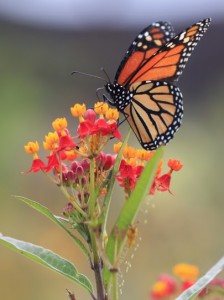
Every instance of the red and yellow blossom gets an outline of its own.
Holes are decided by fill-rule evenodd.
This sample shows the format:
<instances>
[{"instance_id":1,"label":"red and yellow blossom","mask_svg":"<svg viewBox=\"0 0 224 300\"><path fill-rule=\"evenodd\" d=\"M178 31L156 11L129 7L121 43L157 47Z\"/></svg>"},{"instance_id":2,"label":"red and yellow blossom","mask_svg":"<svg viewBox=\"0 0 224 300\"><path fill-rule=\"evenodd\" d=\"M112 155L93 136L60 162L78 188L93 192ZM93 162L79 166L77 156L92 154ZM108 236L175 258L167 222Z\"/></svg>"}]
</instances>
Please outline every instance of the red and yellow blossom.
<instances>
[{"instance_id":1,"label":"red and yellow blossom","mask_svg":"<svg viewBox=\"0 0 224 300\"><path fill-rule=\"evenodd\" d=\"M64 132L64 129L67 128L67 122L66 118L59 118L55 119L52 123L52 126L55 131L59 131L63 136Z\"/></svg>"},{"instance_id":2,"label":"red and yellow blossom","mask_svg":"<svg viewBox=\"0 0 224 300\"><path fill-rule=\"evenodd\" d=\"M117 175L117 179L121 187L124 187L125 192L128 196L134 188L136 183L142 172L147 161L148 161L154 156L154 152L147 151L144 149L136 149L130 146L126 146L123 151L123 158L119 170L119 174ZM162 169L162 159L159 163L154 180L153 184L149 192L153 196L156 190L163 192L167 191L171 193L170 188L171 179L171 175L173 171L179 171L183 165L179 161L175 160L168 160L168 166L170 169L168 172L160 176ZM122 143L120 142L114 145L114 152L117 153L119 152L122 145Z\"/></svg>"},{"instance_id":3,"label":"red and yellow blossom","mask_svg":"<svg viewBox=\"0 0 224 300\"><path fill-rule=\"evenodd\" d=\"M56 131L54 132L49 132L48 135L45 136L45 141L43 141L43 145L45 149L45 150L54 151L54 149L58 147L59 137L58 133Z\"/></svg>"},{"instance_id":4,"label":"red and yellow blossom","mask_svg":"<svg viewBox=\"0 0 224 300\"><path fill-rule=\"evenodd\" d=\"M31 154L35 156L37 155L37 153L40 149L38 142L37 141L35 142L28 142L24 147L25 150L27 154Z\"/></svg>"},{"instance_id":5,"label":"red and yellow blossom","mask_svg":"<svg viewBox=\"0 0 224 300\"><path fill-rule=\"evenodd\" d=\"M117 121L119 118L119 113L117 109L115 108L116 109L112 108L109 108L106 113L105 115L106 119L107 119L111 122Z\"/></svg>"},{"instance_id":6,"label":"red and yellow blossom","mask_svg":"<svg viewBox=\"0 0 224 300\"><path fill-rule=\"evenodd\" d=\"M174 295L177 289L177 284L175 278L174 278L171 276L166 274L162 274L154 284L152 287L150 295L150 299L155 300L160 300L171 299L170 297Z\"/></svg>"},{"instance_id":7,"label":"red and yellow blossom","mask_svg":"<svg viewBox=\"0 0 224 300\"><path fill-rule=\"evenodd\" d=\"M32 172L37 172L41 170L45 170L46 167L43 161L38 157L37 152L39 152L39 145L37 141L35 142L28 142L24 147L25 150L27 154L32 154L33 156L33 160L31 168L27 171L27 173Z\"/></svg>"},{"instance_id":8,"label":"red and yellow blossom","mask_svg":"<svg viewBox=\"0 0 224 300\"><path fill-rule=\"evenodd\" d=\"M70 108L72 109L70 109L73 116L74 117L78 117L80 122L84 121L84 118L83 117L86 111L86 106L85 104L79 105L81 104L76 104L72 107Z\"/></svg>"},{"instance_id":9,"label":"red and yellow blossom","mask_svg":"<svg viewBox=\"0 0 224 300\"><path fill-rule=\"evenodd\" d=\"M107 186L104 182L115 162L116 157L122 146L121 141L114 145L114 150L115 154L105 154L103 150L106 144L110 141L111 136L121 140L121 135L118 129L117 121L119 118L119 113L117 109L109 108L108 104L104 102L98 102L94 105L94 109L86 109L86 104L75 104L71 109L71 114L80 121L76 132L73 137L68 128L68 123L66 118L58 118L52 122L53 132L49 132L45 137L43 144L44 149L48 152L46 165L38 156L39 146L38 142L30 142L25 146L25 150L28 154L32 154L34 159L31 168L28 172L44 171L48 174L51 170L58 183L66 186L71 185L78 190L77 194L82 204L86 203L87 199L90 177L90 165L89 161L93 158L95 159L95 185L101 184L100 194L107 194ZM137 149L128 145L123 149L122 158L116 179L123 188L127 198L131 193L135 186L147 162L153 157L154 153L143 149ZM183 167L179 160L170 159L168 162L169 171L162 175L162 161L160 161L153 184L149 192L152 196L156 191L170 191L171 175L173 171L178 171Z\"/></svg>"},{"instance_id":10,"label":"red and yellow blossom","mask_svg":"<svg viewBox=\"0 0 224 300\"><path fill-rule=\"evenodd\" d=\"M108 104L105 102L97 102L96 104L95 102L94 109L95 113L98 114L99 114L100 118L104 118L104 114L105 116L109 108Z\"/></svg>"},{"instance_id":11,"label":"red and yellow blossom","mask_svg":"<svg viewBox=\"0 0 224 300\"><path fill-rule=\"evenodd\" d=\"M118 130L116 121L119 116L117 109L109 109L108 104L103 102L98 102L95 106L95 111L91 109L86 110L86 104L76 104L70 109L73 116L78 118L80 122L77 131L78 135L76 137L72 137L67 127L68 125L66 118L57 118L52 122L52 126L55 131L47 134L43 143L44 149L51 153L47 156L47 164L45 165L38 157L37 153L39 150L39 146L38 142L30 142L24 147L26 152L33 155L34 160L33 165L29 172L35 172L42 170L49 173L52 170L56 170L56 172L60 172L62 161L75 161L77 158L97 156L102 152L103 148L112 136L120 139L121 137L120 133Z\"/></svg>"}]
</instances>

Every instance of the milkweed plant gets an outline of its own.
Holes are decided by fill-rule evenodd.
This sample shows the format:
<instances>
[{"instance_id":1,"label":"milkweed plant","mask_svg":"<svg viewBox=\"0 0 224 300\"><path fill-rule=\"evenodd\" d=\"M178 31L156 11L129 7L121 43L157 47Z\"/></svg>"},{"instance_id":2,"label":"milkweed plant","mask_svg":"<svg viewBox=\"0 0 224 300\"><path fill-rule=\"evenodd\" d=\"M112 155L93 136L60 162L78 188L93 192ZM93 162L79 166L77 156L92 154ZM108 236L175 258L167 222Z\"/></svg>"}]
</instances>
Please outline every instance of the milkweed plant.
<instances>
[{"instance_id":1,"label":"milkweed plant","mask_svg":"<svg viewBox=\"0 0 224 300\"><path fill-rule=\"evenodd\" d=\"M138 221L137 216L141 205L147 195L153 196L156 192L170 192L171 179L174 173L180 171L183 166L179 160L170 159L166 162L162 161L163 150L161 146L157 151L153 152L135 148L127 144L130 133L130 129L124 141L118 127L119 113L117 109L109 108L106 102L97 102L92 109L87 109L85 104L75 104L71 109L72 116L78 119L79 123L76 129L68 127L66 118L59 118L52 122L53 131L47 134L43 142L43 148L48 153L45 160L40 159L38 155L40 149L38 141L30 141L25 146L25 152L33 157L31 168L26 173L42 172L50 182L60 188L65 205L60 216L56 215L43 205L32 200L22 197L16 197L42 214L62 229L74 242L80 249L89 262L90 270L95 274L95 283L91 282L86 275L80 273L74 264L50 250L43 247L2 235L0 237L0 243L12 249L26 257L68 278L85 289L91 300L118 300L120 296L118 292L118 276L121 271L125 256L135 243L138 235ZM198 273L196 267L181 264L175 268L175 274L182 279L182 285L170 275L162 274L151 288L149 299L156 300L175 299L193 299L205 296L217 287L223 293L224 285L222 280L218 281L214 279L223 267L223 258L203 277L197 281ZM114 200L113 191L116 185L120 186L122 192L119 196L123 202L118 217L113 222L112 230L108 231L108 219L111 213L111 204ZM67 291L69 300L78 300L73 291ZM105 153L105 146L110 147L110 153Z\"/></svg>"}]
</instances>

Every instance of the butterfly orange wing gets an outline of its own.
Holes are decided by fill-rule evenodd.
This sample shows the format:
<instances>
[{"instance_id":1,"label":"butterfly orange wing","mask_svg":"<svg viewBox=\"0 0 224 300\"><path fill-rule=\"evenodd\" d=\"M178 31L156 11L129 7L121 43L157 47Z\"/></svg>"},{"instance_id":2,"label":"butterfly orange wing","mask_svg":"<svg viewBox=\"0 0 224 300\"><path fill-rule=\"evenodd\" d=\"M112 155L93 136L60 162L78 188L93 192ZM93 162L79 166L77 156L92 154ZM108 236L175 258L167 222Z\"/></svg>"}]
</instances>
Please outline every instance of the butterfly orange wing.
<instances>
[{"instance_id":1,"label":"butterfly orange wing","mask_svg":"<svg viewBox=\"0 0 224 300\"><path fill-rule=\"evenodd\" d=\"M210 19L208 18L193 25L187 29L176 36L151 55L150 50L143 52L139 52L137 51L130 56L126 62L123 70L120 70L120 74L118 77L118 83L122 85L122 84L129 85L135 82L139 82L149 80L163 80L171 82L177 80L186 64L186 63L194 48L207 29L210 23Z\"/></svg>"},{"instance_id":2,"label":"butterfly orange wing","mask_svg":"<svg viewBox=\"0 0 224 300\"><path fill-rule=\"evenodd\" d=\"M171 25L167 22L156 22L151 25L147 27L138 35L129 48L126 53L126 54L119 67L115 77L115 81L124 86L130 79L130 78L141 66L146 61L156 52L164 45L173 38L175 34Z\"/></svg>"}]
</instances>

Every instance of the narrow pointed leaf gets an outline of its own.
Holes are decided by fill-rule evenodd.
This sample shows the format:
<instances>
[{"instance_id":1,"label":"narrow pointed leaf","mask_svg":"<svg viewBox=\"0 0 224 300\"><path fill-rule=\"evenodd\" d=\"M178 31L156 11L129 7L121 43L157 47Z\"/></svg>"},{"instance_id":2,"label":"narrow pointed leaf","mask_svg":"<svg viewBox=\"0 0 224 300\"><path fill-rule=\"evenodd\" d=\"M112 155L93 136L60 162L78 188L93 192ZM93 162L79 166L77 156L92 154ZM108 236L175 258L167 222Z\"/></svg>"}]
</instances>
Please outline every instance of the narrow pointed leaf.
<instances>
[{"instance_id":1,"label":"narrow pointed leaf","mask_svg":"<svg viewBox=\"0 0 224 300\"><path fill-rule=\"evenodd\" d=\"M115 246L116 248L118 258L119 257L126 243L126 239L119 237L117 243L114 236L114 229L118 230L118 232L127 232L129 225L134 223L138 212L141 205L153 182L154 178L158 165L159 161L161 158L163 153L163 149L159 148L155 153L150 161L146 165L138 181L137 181L136 185L129 198L125 203L122 208L119 216L109 237L108 242L106 248L106 254L113 266L114 260ZM111 279L111 272L106 268L104 268L103 277L105 285L109 288Z\"/></svg>"},{"instance_id":2,"label":"narrow pointed leaf","mask_svg":"<svg viewBox=\"0 0 224 300\"><path fill-rule=\"evenodd\" d=\"M86 248L82 242L67 229L59 219L60 218L55 217L47 208L39 203L21 196L16 196L16 198L22 201L28 205L41 213L51 220L57 225L65 231L73 240L80 248L84 254L88 257L90 256L87 249Z\"/></svg>"},{"instance_id":3,"label":"narrow pointed leaf","mask_svg":"<svg viewBox=\"0 0 224 300\"><path fill-rule=\"evenodd\" d=\"M93 292L92 284L86 276L78 272L75 266L71 262L51 251L40 246L19 240L9 237L4 236L0 236L0 244L6 246L28 258L58 273L59 273L75 282L80 285L92 294Z\"/></svg>"},{"instance_id":4,"label":"narrow pointed leaf","mask_svg":"<svg viewBox=\"0 0 224 300\"><path fill-rule=\"evenodd\" d=\"M188 289L181 294L181 295L176 298L176 300L191 300L196 299L197 296L201 291L203 289L221 272L224 270L224 257L222 257L210 270L193 285Z\"/></svg>"}]
</instances>

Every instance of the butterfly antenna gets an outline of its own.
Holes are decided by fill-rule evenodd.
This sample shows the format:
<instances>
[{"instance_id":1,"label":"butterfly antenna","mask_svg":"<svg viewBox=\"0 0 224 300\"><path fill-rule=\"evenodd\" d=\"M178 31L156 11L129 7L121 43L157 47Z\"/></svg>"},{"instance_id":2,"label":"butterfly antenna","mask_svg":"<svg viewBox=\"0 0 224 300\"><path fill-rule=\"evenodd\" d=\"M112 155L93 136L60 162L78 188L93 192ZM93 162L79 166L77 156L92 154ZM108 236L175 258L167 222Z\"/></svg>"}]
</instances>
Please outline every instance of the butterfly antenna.
<instances>
[{"instance_id":1,"label":"butterfly antenna","mask_svg":"<svg viewBox=\"0 0 224 300\"><path fill-rule=\"evenodd\" d=\"M104 81L107 83L107 80L105 78L91 74L83 72L78 71L74 71L70 74L72 75L76 74L83 75L87 76L92 77L103 80Z\"/></svg>"},{"instance_id":2,"label":"butterfly antenna","mask_svg":"<svg viewBox=\"0 0 224 300\"><path fill-rule=\"evenodd\" d=\"M103 67L102 66L100 70L104 73L105 77L106 76L108 84L109 83L111 83L110 79L107 73Z\"/></svg>"}]
</instances>

